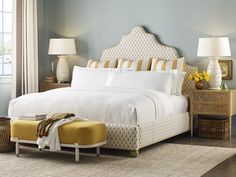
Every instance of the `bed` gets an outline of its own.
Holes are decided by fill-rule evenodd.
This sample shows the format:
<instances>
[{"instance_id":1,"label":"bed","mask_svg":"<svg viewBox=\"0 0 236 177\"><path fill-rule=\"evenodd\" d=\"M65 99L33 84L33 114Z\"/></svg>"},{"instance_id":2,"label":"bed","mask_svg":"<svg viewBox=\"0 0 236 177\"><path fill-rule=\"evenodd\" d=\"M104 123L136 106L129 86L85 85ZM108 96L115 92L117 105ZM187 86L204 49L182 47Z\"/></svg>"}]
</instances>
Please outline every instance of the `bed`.
<instances>
[{"instance_id":1,"label":"bed","mask_svg":"<svg viewBox=\"0 0 236 177\"><path fill-rule=\"evenodd\" d=\"M102 147L107 148L127 150L131 150L136 157L138 150L142 148L185 132L189 130L189 117L187 99L190 91L193 87L193 83L187 80L190 73L193 73L196 68L189 65L185 67L187 72L182 89L183 96L167 96L163 94L151 91L136 89L108 88L101 87L89 88L83 87L79 89L65 88L57 89L41 93L29 94L12 100L9 104L9 117L15 117L24 115L29 117L29 114L51 113L60 111L67 112L74 112L81 116L91 119L105 122L107 127L107 144ZM177 50L174 48L160 44L154 35L146 32L143 27L137 25L129 34L125 35L117 46L104 50L100 61L109 59L115 62L117 58L121 58L138 59L136 58L148 59L155 57L168 61L179 57ZM126 110L126 114L120 116L118 109ZM159 104L158 111L154 105ZM115 101L110 98L116 99Z\"/></svg>"}]
</instances>

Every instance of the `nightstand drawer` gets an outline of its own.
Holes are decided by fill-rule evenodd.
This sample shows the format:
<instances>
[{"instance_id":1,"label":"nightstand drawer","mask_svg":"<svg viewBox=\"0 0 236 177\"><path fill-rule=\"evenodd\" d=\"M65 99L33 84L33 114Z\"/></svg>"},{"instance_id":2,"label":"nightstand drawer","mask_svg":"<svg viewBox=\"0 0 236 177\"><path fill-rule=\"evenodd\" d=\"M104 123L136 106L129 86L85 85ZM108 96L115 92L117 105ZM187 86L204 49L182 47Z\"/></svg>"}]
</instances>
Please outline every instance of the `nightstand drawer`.
<instances>
[{"instance_id":1,"label":"nightstand drawer","mask_svg":"<svg viewBox=\"0 0 236 177\"><path fill-rule=\"evenodd\" d=\"M204 102L213 103L224 104L228 104L229 96L230 95L226 92L222 92L224 93L221 92L217 93L216 92L212 93L206 92L208 93L199 92L195 92L193 96L194 102Z\"/></svg>"},{"instance_id":2,"label":"nightstand drawer","mask_svg":"<svg viewBox=\"0 0 236 177\"><path fill-rule=\"evenodd\" d=\"M206 114L211 113L222 115L227 115L228 113L228 109L230 108L226 105L217 105L201 104L195 103L193 106L193 111L196 113Z\"/></svg>"}]
</instances>

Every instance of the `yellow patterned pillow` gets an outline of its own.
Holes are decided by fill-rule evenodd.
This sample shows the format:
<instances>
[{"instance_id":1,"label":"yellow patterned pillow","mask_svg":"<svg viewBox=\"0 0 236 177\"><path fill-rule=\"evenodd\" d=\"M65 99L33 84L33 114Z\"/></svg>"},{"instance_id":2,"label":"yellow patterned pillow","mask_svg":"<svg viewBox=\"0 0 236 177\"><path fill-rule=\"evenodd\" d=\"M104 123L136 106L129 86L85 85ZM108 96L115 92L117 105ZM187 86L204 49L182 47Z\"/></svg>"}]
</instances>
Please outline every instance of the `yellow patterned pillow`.
<instances>
[{"instance_id":1,"label":"yellow patterned pillow","mask_svg":"<svg viewBox=\"0 0 236 177\"><path fill-rule=\"evenodd\" d=\"M122 59L118 59L118 64L117 68L121 69L124 68L132 68L136 71L145 71L150 70L151 61L150 59L148 60L140 60L142 59L138 60Z\"/></svg>"},{"instance_id":2,"label":"yellow patterned pillow","mask_svg":"<svg viewBox=\"0 0 236 177\"><path fill-rule=\"evenodd\" d=\"M87 68L109 68L110 60L98 61L93 60L89 60L87 64Z\"/></svg>"},{"instance_id":3,"label":"yellow patterned pillow","mask_svg":"<svg viewBox=\"0 0 236 177\"><path fill-rule=\"evenodd\" d=\"M151 67L151 71L165 71L172 70L185 71L185 66L186 64L185 59L183 56L182 58L171 60L172 61L167 61L159 59L153 58L152 61Z\"/></svg>"}]
</instances>

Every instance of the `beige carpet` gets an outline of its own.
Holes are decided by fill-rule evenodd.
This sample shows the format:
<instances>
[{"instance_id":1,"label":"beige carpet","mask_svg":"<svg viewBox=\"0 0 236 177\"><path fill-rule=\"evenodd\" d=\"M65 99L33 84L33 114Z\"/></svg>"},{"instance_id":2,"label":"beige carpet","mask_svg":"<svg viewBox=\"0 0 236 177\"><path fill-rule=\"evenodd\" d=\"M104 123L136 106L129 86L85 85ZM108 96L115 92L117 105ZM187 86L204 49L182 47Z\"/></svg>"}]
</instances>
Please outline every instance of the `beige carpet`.
<instances>
[{"instance_id":1,"label":"beige carpet","mask_svg":"<svg viewBox=\"0 0 236 177\"><path fill-rule=\"evenodd\" d=\"M138 158L123 157L119 156L104 155L99 158L89 155L81 155L80 163L75 163L73 154L71 153L44 152L40 152L32 148L23 149L23 152L20 158L16 158L13 153L0 153L0 176L34 177L34 176L41 177L51 176L49 177L90 176L99 176L104 177L109 176L113 177L117 176L122 177L128 176L143 177L154 176L159 177L196 177L202 175L224 160L233 155L236 151L235 149L200 146L159 143L142 151Z\"/></svg>"}]
</instances>

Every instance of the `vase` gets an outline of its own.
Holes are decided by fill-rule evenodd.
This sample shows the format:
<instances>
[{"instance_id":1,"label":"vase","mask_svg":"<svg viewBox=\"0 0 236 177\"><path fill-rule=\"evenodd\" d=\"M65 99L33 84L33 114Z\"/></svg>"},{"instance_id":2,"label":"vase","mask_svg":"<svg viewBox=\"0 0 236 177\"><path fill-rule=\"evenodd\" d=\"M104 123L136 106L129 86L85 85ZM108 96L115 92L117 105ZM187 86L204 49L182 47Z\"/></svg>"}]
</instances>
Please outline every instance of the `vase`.
<instances>
[{"instance_id":1,"label":"vase","mask_svg":"<svg viewBox=\"0 0 236 177\"><path fill-rule=\"evenodd\" d=\"M204 87L204 82L201 80L197 82L195 82L195 86L197 90L202 90Z\"/></svg>"}]
</instances>

